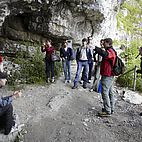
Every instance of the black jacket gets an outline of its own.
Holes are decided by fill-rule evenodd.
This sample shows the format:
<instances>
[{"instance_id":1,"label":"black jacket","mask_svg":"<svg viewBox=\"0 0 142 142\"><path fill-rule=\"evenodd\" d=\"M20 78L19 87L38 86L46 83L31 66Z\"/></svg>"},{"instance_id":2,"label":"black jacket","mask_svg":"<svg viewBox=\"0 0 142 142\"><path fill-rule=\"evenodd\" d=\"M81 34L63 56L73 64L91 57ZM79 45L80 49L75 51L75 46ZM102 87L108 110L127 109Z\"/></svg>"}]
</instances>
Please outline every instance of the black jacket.
<instances>
[{"instance_id":1,"label":"black jacket","mask_svg":"<svg viewBox=\"0 0 142 142\"><path fill-rule=\"evenodd\" d=\"M86 50L88 62L92 60L92 56L91 51L89 48L86 48ZM80 60L81 48L78 48L76 54L76 60Z\"/></svg>"},{"instance_id":2,"label":"black jacket","mask_svg":"<svg viewBox=\"0 0 142 142\"><path fill-rule=\"evenodd\" d=\"M67 51L64 51L66 50L62 47L61 49L60 47L60 57L63 58L68 59L66 60L71 60L73 55L73 49L71 48L67 48Z\"/></svg>"}]
</instances>

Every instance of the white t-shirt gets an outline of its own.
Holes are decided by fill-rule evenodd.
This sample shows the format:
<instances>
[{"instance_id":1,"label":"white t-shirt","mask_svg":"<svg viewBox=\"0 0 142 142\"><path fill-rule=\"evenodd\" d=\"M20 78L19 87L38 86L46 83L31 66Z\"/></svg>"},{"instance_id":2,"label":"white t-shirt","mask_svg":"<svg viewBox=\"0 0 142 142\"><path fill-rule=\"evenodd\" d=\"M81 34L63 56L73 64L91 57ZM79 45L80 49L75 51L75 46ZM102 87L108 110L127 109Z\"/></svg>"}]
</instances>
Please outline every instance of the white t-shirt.
<instances>
[{"instance_id":1,"label":"white t-shirt","mask_svg":"<svg viewBox=\"0 0 142 142\"><path fill-rule=\"evenodd\" d=\"M67 52L68 47L66 47L63 49Z\"/></svg>"},{"instance_id":2,"label":"white t-shirt","mask_svg":"<svg viewBox=\"0 0 142 142\"><path fill-rule=\"evenodd\" d=\"M87 58L87 54L86 50L88 49L85 48L81 48L80 59L81 60L85 60L83 61L88 60Z\"/></svg>"}]
</instances>

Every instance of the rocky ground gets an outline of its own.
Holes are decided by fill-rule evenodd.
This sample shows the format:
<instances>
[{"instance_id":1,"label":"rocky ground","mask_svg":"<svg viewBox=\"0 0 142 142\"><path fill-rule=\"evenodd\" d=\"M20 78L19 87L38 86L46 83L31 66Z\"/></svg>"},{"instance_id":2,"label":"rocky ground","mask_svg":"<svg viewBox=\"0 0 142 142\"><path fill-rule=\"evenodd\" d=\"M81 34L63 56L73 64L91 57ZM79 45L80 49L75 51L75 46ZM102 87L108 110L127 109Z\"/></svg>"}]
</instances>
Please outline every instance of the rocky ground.
<instances>
[{"instance_id":1,"label":"rocky ground","mask_svg":"<svg viewBox=\"0 0 142 142\"><path fill-rule=\"evenodd\" d=\"M93 92L89 92L90 85L88 85L88 89L83 89L80 84L78 89L72 90L71 88L73 84L64 84L63 75L53 84L49 85L27 86L22 90L23 96L14 101L13 104L15 113L18 114L20 120L20 124L26 124L23 128L25 135L18 141L29 142L142 142L142 116L139 115L142 111L142 105L134 105L129 103L122 100L123 96L122 92L117 87L118 93L120 94L116 93L116 106L115 113L111 117L105 118L101 118L97 116L97 112L101 111L102 105L100 97L97 93ZM8 136L0 135L0 142L10 142L14 138L15 134L11 134ZM8 95L12 93L12 91L8 91L6 87L0 90L0 95ZM73 65L73 78L75 73L75 68Z\"/></svg>"}]
</instances>

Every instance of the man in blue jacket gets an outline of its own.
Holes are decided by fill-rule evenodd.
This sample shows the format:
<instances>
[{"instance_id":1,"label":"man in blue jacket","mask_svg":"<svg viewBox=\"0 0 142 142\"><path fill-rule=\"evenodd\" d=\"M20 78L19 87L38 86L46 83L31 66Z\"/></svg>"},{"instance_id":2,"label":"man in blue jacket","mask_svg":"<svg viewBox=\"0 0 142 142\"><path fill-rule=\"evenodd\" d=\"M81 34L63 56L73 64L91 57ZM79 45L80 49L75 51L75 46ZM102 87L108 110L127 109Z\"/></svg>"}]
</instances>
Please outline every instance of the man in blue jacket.
<instances>
[{"instance_id":1,"label":"man in blue jacket","mask_svg":"<svg viewBox=\"0 0 142 142\"><path fill-rule=\"evenodd\" d=\"M71 82L71 62L73 54L73 48L72 50L69 46L68 48L67 41L64 41L62 47L60 49L60 56L62 60L63 69L65 78L65 83L69 82L70 84Z\"/></svg>"}]
</instances>

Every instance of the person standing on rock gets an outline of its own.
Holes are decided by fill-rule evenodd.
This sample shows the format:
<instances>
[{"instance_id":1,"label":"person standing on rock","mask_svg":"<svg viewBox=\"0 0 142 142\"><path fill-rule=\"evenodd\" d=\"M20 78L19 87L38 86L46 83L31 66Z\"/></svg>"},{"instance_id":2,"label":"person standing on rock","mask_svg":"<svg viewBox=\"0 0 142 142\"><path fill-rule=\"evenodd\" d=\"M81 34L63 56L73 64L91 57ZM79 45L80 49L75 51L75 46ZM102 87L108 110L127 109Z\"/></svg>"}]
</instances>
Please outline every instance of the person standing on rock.
<instances>
[{"instance_id":1,"label":"person standing on rock","mask_svg":"<svg viewBox=\"0 0 142 142\"><path fill-rule=\"evenodd\" d=\"M50 75L51 77L51 82L53 83L55 81L54 74L54 61L51 60L51 55L55 52L55 48L52 46L51 41L50 39L47 39L45 43L43 43L42 47L41 45L41 50L42 52L46 52L45 62L46 68L46 78L47 76L46 82L49 83L50 81Z\"/></svg>"},{"instance_id":2,"label":"person standing on rock","mask_svg":"<svg viewBox=\"0 0 142 142\"><path fill-rule=\"evenodd\" d=\"M11 132L12 128L15 124L13 114L13 107L11 103L12 103L13 98L16 98L21 96L21 92L19 91L15 91L13 94L13 95L5 97L1 97L0 100L0 129L3 130L4 130L4 134L7 135Z\"/></svg>"},{"instance_id":3,"label":"person standing on rock","mask_svg":"<svg viewBox=\"0 0 142 142\"><path fill-rule=\"evenodd\" d=\"M87 44L88 40L85 38L83 39L82 40L82 46L78 48L76 54L77 66L77 70L76 75L74 81L74 86L71 88L73 89L77 88L80 74L82 70L82 68L84 69L83 82L83 88L86 89L87 87L88 77L88 73L89 67L88 62L89 58L92 58L91 50L88 48L87 49Z\"/></svg>"},{"instance_id":4,"label":"person standing on rock","mask_svg":"<svg viewBox=\"0 0 142 142\"><path fill-rule=\"evenodd\" d=\"M73 55L73 49L71 49L71 48L67 46L67 41L64 41L62 47L60 49L60 56L62 60L63 69L65 78L65 83L68 83L66 82L71 83L71 59Z\"/></svg>"},{"instance_id":5,"label":"person standing on rock","mask_svg":"<svg viewBox=\"0 0 142 142\"><path fill-rule=\"evenodd\" d=\"M101 78L102 87L102 91L103 107L105 108L102 108L102 112L99 113L99 116L103 117L110 116L114 111L114 96L113 87L114 75L112 71L112 66L113 66L115 62L116 56L115 52L112 46L113 42L111 38L108 38L104 39L104 49L106 50L100 49L102 48L95 47L94 51L100 55L102 56L102 60L100 68L100 73L102 77Z\"/></svg>"}]
</instances>

